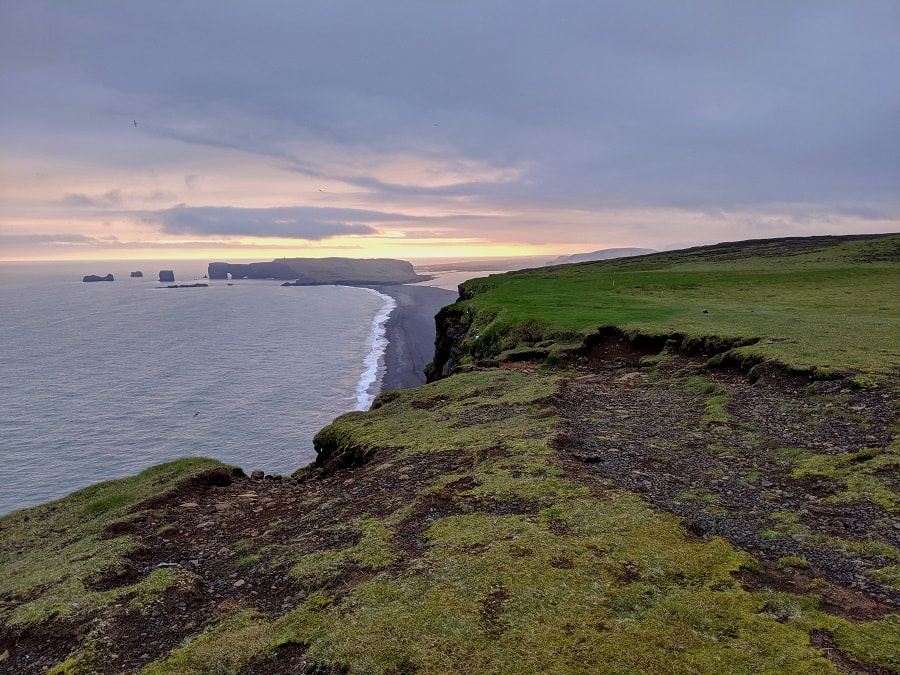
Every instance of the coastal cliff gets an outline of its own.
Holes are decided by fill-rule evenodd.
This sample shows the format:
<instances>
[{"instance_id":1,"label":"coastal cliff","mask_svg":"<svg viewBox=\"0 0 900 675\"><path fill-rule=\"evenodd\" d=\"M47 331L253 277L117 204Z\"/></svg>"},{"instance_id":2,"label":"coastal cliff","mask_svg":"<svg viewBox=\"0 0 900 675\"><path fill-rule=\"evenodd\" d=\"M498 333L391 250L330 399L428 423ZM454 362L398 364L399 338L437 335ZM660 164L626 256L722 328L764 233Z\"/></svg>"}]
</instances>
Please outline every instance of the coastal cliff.
<instances>
[{"instance_id":1,"label":"coastal cliff","mask_svg":"<svg viewBox=\"0 0 900 675\"><path fill-rule=\"evenodd\" d=\"M408 261L389 259L357 259L331 257L327 258L285 258L270 262L239 264L223 262L211 262L208 267L208 278L213 279L261 279L294 280L300 285L334 284L349 285L392 284L410 283L421 280Z\"/></svg>"},{"instance_id":2,"label":"coastal cliff","mask_svg":"<svg viewBox=\"0 0 900 675\"><path fill-rule=\"evenodd\" d=\"M897 313L888 300L900 293L900 235L745 242L622 261L578 264L491 277L463 283L458 301L441 311L432 382L414 389L382 392L369 411L344 414L316 435L317 462L287 478L252 474L205 459L181 460L0 519L0 672L349 672L891 672L900 669L900 532Z\"/></svg>"}]
</instances>

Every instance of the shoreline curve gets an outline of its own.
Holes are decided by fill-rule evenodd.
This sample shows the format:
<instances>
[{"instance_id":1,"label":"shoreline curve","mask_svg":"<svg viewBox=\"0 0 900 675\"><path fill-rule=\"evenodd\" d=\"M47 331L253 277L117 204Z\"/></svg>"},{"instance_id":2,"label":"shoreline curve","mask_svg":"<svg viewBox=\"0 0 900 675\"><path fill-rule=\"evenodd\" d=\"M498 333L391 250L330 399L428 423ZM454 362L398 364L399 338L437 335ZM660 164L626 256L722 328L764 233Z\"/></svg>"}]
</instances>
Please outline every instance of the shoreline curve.
<instances>
[{"instance_id":1,"label":"shoreline curve","mask_svg":"<svg viewBox=\"0 0 900 675\"><path fill-rule=\"evenodd\" d=\"M385 327L386 344L383 358L384 370L380 383L379 393L386 390L411 388L425 384L424 367L433 360L436 331L434 317L441 308L456 301L458 292L430 286L396 285L366 285L371 289L392 298L395 304L388 317Z\"/></svg>"}]
</instances>

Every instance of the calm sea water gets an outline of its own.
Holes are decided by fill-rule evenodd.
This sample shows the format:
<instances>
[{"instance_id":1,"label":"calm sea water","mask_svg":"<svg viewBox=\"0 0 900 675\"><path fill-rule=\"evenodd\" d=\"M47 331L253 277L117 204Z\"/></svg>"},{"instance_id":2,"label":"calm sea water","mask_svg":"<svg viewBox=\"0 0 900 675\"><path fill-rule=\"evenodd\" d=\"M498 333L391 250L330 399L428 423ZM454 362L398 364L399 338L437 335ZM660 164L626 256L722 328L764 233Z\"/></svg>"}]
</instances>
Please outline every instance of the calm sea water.
<instances>
[{"instance_id":1,"label":"calm sea water","mask_svg":"<svg viewBox=\"0 0 900 675\"><path fill-rule=\"evenodd\" d=\"M208 456L252 470L288 474L315 459L311 437L338 415L354 409L367 409L377 391L384 346L384 324L394 301L372 290L330 286L285 288L275 281L211 281L208 288L162 289L155 277L160 269L174 269L177 283L194 283L205 272L206 262L170 263L0 264L0 514L46 501L99 481L130 475L156 463L188 456ZM115 274L115 282L82 283L84 274ZM131 269L143 269L144 279L129 279Z\"/></svg>"}]
</instances>

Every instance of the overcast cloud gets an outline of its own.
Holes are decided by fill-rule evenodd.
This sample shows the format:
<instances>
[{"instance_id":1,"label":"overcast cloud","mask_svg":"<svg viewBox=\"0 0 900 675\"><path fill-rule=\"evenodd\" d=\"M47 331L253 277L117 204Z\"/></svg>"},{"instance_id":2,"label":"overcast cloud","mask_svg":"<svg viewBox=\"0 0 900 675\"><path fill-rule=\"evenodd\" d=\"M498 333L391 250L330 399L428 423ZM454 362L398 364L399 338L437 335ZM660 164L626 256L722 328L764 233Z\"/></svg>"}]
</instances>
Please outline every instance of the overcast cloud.
<instances>
[{"instance_id":1,"label":"overcast cloud","mask_svg":"<svg viewBox=\"0 0 900 675\"><path fill-rule=\"evenodd\" d=\"M315 240L347 234L373 234L377 231L367 225L342 222L346 217L371 218L375 214L349 209L314 209L302 207L288 207L264 209L255 209L228 207L187 207L182 204L173 208L144 214L143 219L147 222L160 224L164 232L180 234L204 235L250 235Z\"/></svg>"},{"instance_id":2,"label":"overcast cloud","mask_svg":"<svg viewBox=\"0 0 900 675\"><path fill-rule=\"evenodd\" d=\"M8 234L48 235L57 244L64 233L100 238L100 227L145 245L159 235L282 237L304 242L363 237L383 253L392 242L431 241L497 243L515 253L530 246L566 252L609 246L663 247L750 237L897 230L900 210L900 6L896 0L723 2L719 0L539 1L457 0L453 2L349 1L228 3L190 0L177 3L5 0L0 6L0 138L3 148L0 228Z\"/></svg>"}]
</instances>

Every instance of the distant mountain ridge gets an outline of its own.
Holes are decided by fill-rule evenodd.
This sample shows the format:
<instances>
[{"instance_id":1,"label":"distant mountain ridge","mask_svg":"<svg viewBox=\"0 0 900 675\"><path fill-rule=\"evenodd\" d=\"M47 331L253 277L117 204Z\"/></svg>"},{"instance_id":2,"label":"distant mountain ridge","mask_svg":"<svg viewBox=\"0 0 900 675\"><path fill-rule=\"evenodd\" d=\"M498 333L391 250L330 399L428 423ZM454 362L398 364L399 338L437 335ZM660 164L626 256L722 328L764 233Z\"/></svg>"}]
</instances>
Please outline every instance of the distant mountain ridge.
<instances>
[{"instance_id":1,"label":"distant mountain ridge","mask_svg":"<svg viewBox=\"0 0 900 675\"><path fill-rule=\"evenodd\" d=\"M608 248L591 252L560 256L546 263L547 266L554 265L595 261L626 257L631 257L655 253L659 252L653 249L637 248Z\"/></svg>"}]
</instances>

